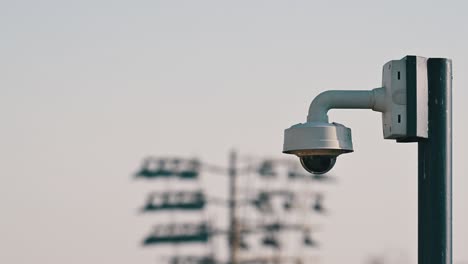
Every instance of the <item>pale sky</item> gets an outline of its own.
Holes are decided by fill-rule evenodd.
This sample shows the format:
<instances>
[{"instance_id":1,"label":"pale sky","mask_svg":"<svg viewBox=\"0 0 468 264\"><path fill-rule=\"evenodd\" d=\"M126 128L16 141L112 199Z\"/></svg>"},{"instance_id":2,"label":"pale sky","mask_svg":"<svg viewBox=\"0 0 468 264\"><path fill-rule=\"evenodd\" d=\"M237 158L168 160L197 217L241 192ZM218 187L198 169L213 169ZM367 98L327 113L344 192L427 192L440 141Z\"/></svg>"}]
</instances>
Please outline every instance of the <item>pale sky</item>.
<instances>
[{"instance_id":1,"label":"pale sky","mask_svg":"<svg viewBox=\"0 0 468 264\"><path fill-rule=\"evenodd\" d=\"M198 156L211 163L225 164L228 150L235 148L242 154L281 157L283 129L305 120L309 103L316 94L328 89L371 89L380 86L382 66L386 62L409 54L430 57L447 57L453 59L453 129L454 261L468 261L468 201L465 154L468 144L467 105L468 67L468 4L464 1L284 1L38 1L4 1L0 2L0 176L0 263L22 264L31 263L63 264L96 263L155 263L155 253L139 248L140 235L147 233L150 221L134 214L142 199L142 184L133 182L130 177L145 155L166 155ZM340 157L333 172L339 181L329 190L328 205L332 211L321 236L323 264L362 263L369 254L384 252L388 249L406 251L411 264L417 262L417 144L400 144L383 139L380 114L367 110L331 111L330 119L352 128L355 153Z\"/></svg>"}]
</instances>

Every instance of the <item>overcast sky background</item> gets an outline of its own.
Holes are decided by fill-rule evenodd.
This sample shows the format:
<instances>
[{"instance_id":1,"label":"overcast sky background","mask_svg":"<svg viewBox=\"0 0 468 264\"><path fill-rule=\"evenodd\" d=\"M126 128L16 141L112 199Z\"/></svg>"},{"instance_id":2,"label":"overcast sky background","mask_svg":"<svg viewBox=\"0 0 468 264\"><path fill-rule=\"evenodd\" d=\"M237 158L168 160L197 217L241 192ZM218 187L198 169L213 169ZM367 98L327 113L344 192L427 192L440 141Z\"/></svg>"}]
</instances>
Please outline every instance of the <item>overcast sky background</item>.
<instances>
[{"instance_id":1,"label":"overcast sky background","mask_svg":"<svg viewBox=\"0 0 468 264\"><path fill-rule=\"evenodd\" d=\"M137 244L149 226L133 213L142 200L142 194L130 177L140 164L141 158L149 154L197 156L212 163L226 164L228 150L235 148L242 154L281 157L283 128L305 120L309 103L316 94L328 89L370 89L380 86L382 66L388 61L410 55L453 58L454 188L454 261L468 261L468 192L466 152L468 128L467 121L468 73L468 4L464 1L323 1L112 1L108 0L78 1L0 1L0 216L0 263L69 263L154 263L154 254L140 249ZM340 157L333 173L338 179L329 196L328 205L332 210L322 236L324 264L362 263L369 254L383 252L389 249L406 251L412 264L417 262L417 152L415 144L400 144L383 139L380 114L367 110L331 111L331 119L352 128L355 153Z\"/></svg>"}]
</instances>

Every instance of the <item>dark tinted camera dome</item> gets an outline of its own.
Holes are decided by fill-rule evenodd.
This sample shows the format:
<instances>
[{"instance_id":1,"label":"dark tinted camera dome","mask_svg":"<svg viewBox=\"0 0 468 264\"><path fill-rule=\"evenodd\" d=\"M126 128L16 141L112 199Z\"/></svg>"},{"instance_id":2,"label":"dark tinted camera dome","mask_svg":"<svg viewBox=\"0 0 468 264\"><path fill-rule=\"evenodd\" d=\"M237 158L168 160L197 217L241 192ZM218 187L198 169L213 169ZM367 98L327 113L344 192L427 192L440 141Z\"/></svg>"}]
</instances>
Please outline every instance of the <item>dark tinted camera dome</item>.
<instances>
[{"instance_id":1,"label":"dark tinted camera dome","mask_svg":"<svg viewBox=\"0 0 468 264\"><path fill-rule=\"evenodd\" d=\"M321 156L316 155L312 156L304 156L300 157L300 160L302 165L304 169L311 173L316 174L323 174L327 172L332 169L336 161L336 156Z\"/></svg>"}]
</instances>

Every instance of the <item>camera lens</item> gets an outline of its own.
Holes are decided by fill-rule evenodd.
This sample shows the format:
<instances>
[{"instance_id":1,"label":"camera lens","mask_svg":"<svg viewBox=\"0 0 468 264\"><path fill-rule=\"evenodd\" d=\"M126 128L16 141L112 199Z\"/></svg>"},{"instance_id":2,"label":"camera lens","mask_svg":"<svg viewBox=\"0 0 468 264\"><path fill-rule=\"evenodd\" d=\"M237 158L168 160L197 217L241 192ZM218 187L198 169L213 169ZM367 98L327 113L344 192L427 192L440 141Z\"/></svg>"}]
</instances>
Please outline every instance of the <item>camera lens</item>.
<instances>
[{"instance_id":1,"label":"camera lens","mask_svg":"<svg viewBox=\"0 0 468 264\"><path fill-rule=\"evenodd\" d=\"M301 163L305 170L306 170L311 173L316 174L322 174L327 172L332 169L336 161L336 156L302 156L304 157L300 157L300 159Z\"/></svg>"}]
</instances>

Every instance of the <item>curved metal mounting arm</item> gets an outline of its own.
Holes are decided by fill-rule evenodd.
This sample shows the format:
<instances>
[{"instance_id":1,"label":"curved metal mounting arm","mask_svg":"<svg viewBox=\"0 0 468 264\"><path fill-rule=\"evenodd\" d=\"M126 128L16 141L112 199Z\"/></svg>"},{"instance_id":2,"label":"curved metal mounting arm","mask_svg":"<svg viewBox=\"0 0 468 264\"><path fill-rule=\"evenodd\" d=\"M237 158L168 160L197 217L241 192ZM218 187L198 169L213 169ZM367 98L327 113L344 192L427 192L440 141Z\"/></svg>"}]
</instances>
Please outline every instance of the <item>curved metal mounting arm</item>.
<instances>
[{"instance_id":1,"label":"curved metal mounting arm","mask_svg":"<svg viewBox=\"0 0 468 264\"><path fill-rule=\"evenodd\" d=\"M375 111L382 112L385 110L385 88L381 87L382 88L376 88L372 90L352 90L348 91L338 90L332 90L323 92L314 98L314 99L310 105L307 120L307 122L328 122L328 116L327 112L331 109L371 109Z\"/></svg>"}]
</instances>

